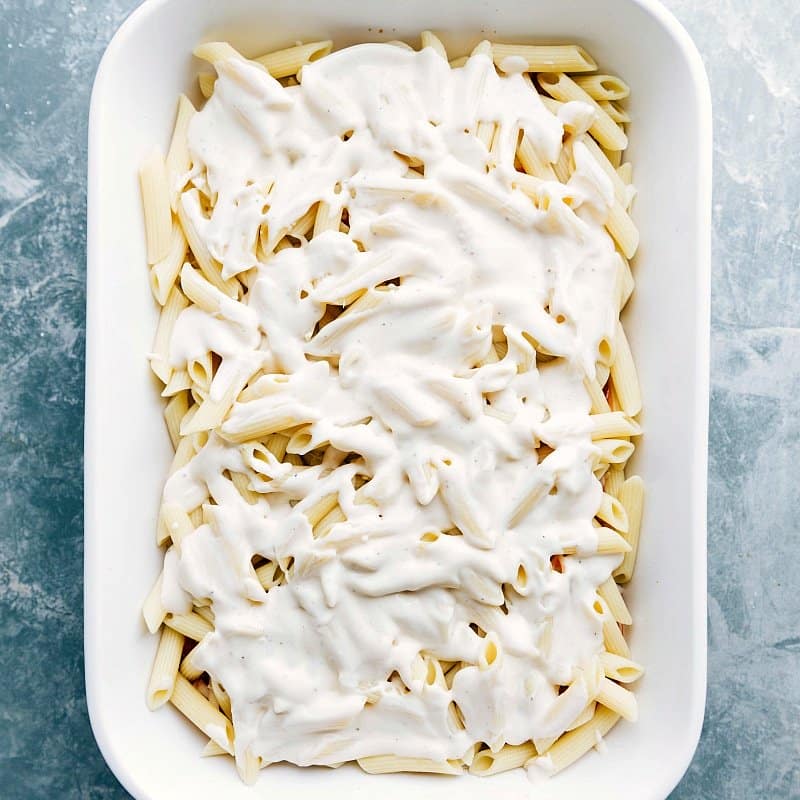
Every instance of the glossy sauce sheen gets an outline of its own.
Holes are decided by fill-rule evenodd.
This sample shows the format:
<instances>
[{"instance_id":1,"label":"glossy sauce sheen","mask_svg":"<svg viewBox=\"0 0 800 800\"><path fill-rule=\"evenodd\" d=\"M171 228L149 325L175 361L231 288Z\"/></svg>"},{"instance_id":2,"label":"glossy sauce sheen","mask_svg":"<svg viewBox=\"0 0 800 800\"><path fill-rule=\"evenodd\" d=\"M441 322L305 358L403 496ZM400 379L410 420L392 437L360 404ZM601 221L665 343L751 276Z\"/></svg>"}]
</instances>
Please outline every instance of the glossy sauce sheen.
<instances>
[{"instance_id":1,"label":"glossy sauce sheen","mask_svg":"<svg viewBox=\"0 0 800 800\"><path fill-rule=\"evenodd\" d=\"M594 374L599 342L614 333L617 259L603 224L613 190L580 141L592 111L581 103L566 104L556 118L520 74L498 75L488 56L476 55L454 70L433 51L368 44L342 50L303 68L302 85L286 88L249 61L220 61L215 92L189 127L194 182L217 199L209 216L187 193L182 200L226 278L251 270L244 299L227 301L216 316L193 306L180 314L169 355L176 369L212 350L223 359L210 393L218 397L241 364L263 369L257 399L238 403L194 459L169 479L163 497L189 511L206 502L209 521L185 538L165 574L163 600L173 612L188 611L190 595L212 601L216 630L204 638L196 660L230 695L239 758L247 747L267 763L332 764L363 756L391 753L439 760L459 758L478 740L497 747L561 734L588 701L579 691L559 702L559 687L576 681L602 648L601 622L593 608L597 589L621 559L597 554L593 517L601 501L583 377ZM264 415L283 413L309 426L310 447L331 445L321 465L298 468L226 439ZM519 132L524 129L545 161L558 158L565 120L574 128L575 173L568 184L545 183L550 208L542 210L511 184ZM266 225L270 251L295 221L319 200L348 209L349 233L329 232L256 261L259 226ZM317 539L303 511L334 493L347 519ZM250 563L256 553L288 570L288 582L264 592ZM326 309L366 288L369 298L314 333ZM252 486L262 499L250 506L223 472L247 472L256 465ZM429 658L466 663L447 689ZM499 123L491 153L474 134L479 121ZM493 332L505 334L509 352L498 361L491 356ZM546 487L528 513L514 514L521 501L536 487ZM573 546L579 555L562 558L563 573L551 568L550 556ZM409 172L409 156L424 164L424 176ZM535 447L542 442L554 451L539 462ZM453 724L452 701L459 707L465 728ZM544 361L532 344L558 357Z\"/></svg>"}]
</instances>

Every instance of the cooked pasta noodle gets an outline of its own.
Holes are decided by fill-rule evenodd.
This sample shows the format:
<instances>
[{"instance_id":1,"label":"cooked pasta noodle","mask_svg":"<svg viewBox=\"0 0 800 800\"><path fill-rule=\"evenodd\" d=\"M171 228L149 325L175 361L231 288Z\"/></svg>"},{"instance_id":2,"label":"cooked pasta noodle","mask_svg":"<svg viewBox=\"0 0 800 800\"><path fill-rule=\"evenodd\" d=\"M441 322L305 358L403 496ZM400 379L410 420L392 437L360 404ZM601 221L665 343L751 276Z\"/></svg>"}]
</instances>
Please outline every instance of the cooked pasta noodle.
<instances>
[{"instance_id":1,"label":"cooked pasta noodle","mask_svg":"<svg viewBox=\"0 0 800 800\"><path fill-rule=\"evenodd\" d=\"M399 41L332 52L331 40L299 44L249 60L227 42L201 43L194 54L214 67L198 77L206 105L198 110L182 95L167 158L152 154L140 171L150 280L161 316L149 360L166 400L164 417L175 452L159 510L156 539L166 550L163 570L143 605L145 624L160 637L146 698L151 709L170 702L204 734L203 756L232 755L243 782L253 783L262 767L279 761L334 767L354 761L367 773L410 772L487 776L528 765L557 772L594 746L620 718L636 719L636 695L627 687L642 675L622 632L633 620L616 581L630 580L640 540L642 480L624 475L640 434L641 392L630 347L618 316L634 289L630 265L639 237L631 216L631 166L620 164L629 118L618 104L630 91L578 45L477 44L470 55L451 59L441 37L424 30L418 51Z\"/></svg>"}]
</instances>

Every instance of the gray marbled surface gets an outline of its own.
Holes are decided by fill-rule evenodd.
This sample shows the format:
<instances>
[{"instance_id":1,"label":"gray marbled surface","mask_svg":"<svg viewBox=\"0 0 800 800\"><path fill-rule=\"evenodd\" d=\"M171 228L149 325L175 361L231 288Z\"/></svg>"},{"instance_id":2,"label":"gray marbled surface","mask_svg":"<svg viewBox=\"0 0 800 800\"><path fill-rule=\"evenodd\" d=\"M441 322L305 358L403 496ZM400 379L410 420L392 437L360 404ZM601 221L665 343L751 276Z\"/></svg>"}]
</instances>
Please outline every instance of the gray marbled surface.
<instances>
[{"instance_id":1,"label":"gray marbled surface","mask_svg":"<svg viewBox=\"0 0 800 800\"><path fill-rule=\"evenodd\" d=\"M749 800L753 798L800 798L800 532L797 525L800 445L800 76L795 45L800 37L800 5L794 0L669 0L668 4L693 35L705 59L713 90L715 131L711 411L709 497L709 693L702 741L688 773L672 796L678 800ZM16 800L126 797L95 747L85 710L82 655L82 435L84 319L86 129L90 88L97 64L109 39L137 0L0 0L0 285L0 610L0 799Z\"/></svg>"}]
</instances>

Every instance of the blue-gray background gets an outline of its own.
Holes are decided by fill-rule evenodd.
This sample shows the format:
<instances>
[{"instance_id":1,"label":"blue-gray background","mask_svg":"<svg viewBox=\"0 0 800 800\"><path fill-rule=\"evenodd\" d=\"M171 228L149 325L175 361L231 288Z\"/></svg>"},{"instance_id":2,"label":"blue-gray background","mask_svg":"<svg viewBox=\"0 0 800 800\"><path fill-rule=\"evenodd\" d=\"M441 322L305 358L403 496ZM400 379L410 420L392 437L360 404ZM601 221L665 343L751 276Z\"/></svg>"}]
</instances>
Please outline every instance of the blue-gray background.
<instances>
[{"instance_id":1,"label":"blue-gray background","mask_svg":"<svg viewBox=\"0 0 800 800\"><path fill-rule=\"evenodd\" d=\"M795 45L800 37L800 5L791 0L667 0L699 45L710 75L714 101L714 152L712 370L709 487L709 692L703 735L693 764L672 798L714 800L800 797L800 600L798 511L800 454L800 235L800 73ZM104 47L137 0L0 0L0 506L0 799L17 800L127 797L100 757L89 728L84 695L82 653L82 448L84 307L86 131L90 86Z\"/></svg>"}]
</instances>

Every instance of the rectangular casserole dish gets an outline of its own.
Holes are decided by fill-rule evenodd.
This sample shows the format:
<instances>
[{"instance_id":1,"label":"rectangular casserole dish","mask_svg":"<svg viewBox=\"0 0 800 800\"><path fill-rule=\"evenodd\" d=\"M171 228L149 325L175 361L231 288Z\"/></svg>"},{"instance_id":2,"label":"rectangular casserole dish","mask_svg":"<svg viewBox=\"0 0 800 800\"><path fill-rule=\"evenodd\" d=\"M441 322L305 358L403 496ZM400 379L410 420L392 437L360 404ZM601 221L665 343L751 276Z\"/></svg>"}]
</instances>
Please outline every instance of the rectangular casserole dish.
<instances>
[{"instance_id":1,"label":"rectangular casserole dish","mask_svg":"<svg viewBox=\"0 0 800 800\"><path fill-rule=\"evenodd\" d=\"M566 0L555 4L502 0L490 4L452 0L408 3L265 0L148 0L119 29L102 60L93 90L89 131L87 341L85 473L85 646L87 694L92 725L102 752L120 781L136 798L259 798L289 792L298 800L324 793L333 798L447 797L456 790L463 798L665 798L683 774L695 748L703 718L706 662L706 502L711 144L709 90L699 55L681 26L654 0ZM643 386L645 435L634 461L648 488L638 570L626 594L635 622L630 638L634 655L648 670L637 688L641 715L638 724L622 723L609 734L605 754L591 753L561 775L533 786L521 770L487 779L407 775L367 776L355 768L302 770L281 764L265 770L254 788L244 787L226 759L200 759L203 740L172 708L153 715L145 706L144 693L156 642L145 630L139 607L161 565L153 533L159 495L171 453L160 400L145 357L150 348L157 314L148 286L138 167L154 144L167 148L178 93L185 90L197 101L192 47L202 40L227 39L247 55L304 40L333 38L336 48L364 40L415 39L425 27L441 33L450 53L466 52L482 38L503 41L574 41L586 47L605 71L619 74L631 85L631 142L628 154L640 193L633 210L643 241L633 267L638 287L624 317Z\"/></svg>"}]
</instances>

